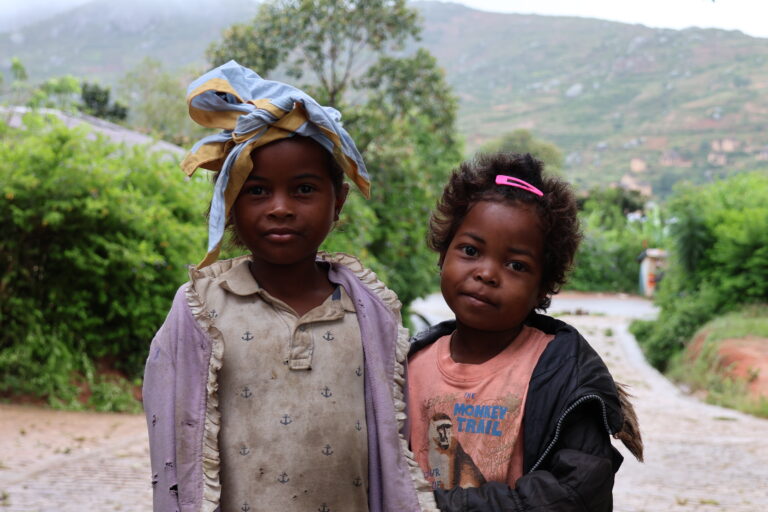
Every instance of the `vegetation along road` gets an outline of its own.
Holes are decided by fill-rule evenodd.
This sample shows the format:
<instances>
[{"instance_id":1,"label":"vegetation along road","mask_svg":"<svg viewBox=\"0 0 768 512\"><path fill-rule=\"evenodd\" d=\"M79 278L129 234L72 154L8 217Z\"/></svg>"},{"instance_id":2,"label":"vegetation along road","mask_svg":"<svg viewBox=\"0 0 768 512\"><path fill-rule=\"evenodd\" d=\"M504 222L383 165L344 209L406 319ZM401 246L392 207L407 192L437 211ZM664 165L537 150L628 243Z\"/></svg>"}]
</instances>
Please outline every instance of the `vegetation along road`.
<instances>
[{"instance_id":1,"label":"vegetation along road","mask_svg":"<svg viewBox=\"0 0 768 512\"><path fill-rule=\"evenodd\" d=\"M580 329L605 359L617 379L631 386L635 399L646 445L646 463L638 463L621 447L625 462L619 473L615 490L615 510L620 512L663 511L704 511L753 512L765 510L768 500L764 485L768 478L768 420L762 420L703 403L682 393L646 364L627 328L630 318L653 315L653 309L647 301L633 297L565 294L554 301L552 310ZM20 406L0 405L0 510L10 512L98 510L102 511L143 512L151 509L151 491L144 418L134 415L60 412ZM447 313L438 296L416 306L417 310L432 321L444 318Z\"/></svg>"}]
</instances>

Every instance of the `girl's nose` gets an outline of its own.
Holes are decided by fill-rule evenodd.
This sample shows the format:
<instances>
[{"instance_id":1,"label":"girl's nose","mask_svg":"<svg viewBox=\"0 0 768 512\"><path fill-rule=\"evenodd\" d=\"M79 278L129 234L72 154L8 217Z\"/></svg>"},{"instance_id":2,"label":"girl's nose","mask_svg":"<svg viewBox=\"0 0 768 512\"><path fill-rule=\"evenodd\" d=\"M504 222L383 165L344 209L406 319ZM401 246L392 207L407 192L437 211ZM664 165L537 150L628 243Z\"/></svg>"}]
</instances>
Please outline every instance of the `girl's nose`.
<instances>
[{"instance_id":1,"label":"girl's nose","mask_svg":"<svg viewBox=\"0 0 768 512\"><path fill-rule=\"evenodd\" d=\"M498 276L494 269L489 265L480 265L475 269L474 278L475 280L480 281L490 286L497 286L499 282Z\"/></svg>"},{"instance_id":2,"label":"girl's nose","mask_svg":"<svg viewBox=\"0 0 768 512\"><path fill-rule=\"evenodd\" d=\"M276 218L286 218L293 217L294 214L290 199L284 195L280 194L274 194L270 203L270 207L267 213L269 217Z\"/></svg>"}]
</instances>

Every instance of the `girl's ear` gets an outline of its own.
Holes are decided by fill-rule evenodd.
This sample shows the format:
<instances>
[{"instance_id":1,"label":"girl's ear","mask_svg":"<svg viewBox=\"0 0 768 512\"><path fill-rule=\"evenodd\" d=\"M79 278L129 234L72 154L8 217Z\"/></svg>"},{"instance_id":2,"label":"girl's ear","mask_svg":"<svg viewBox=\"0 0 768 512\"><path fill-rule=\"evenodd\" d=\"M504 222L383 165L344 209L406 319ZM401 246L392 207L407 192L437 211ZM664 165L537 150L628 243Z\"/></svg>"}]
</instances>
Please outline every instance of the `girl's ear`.
<instances>
[{"instance_id":1,"label":"girl's ear","mask_svg":"<svg viewBox=\"0 0 768 512\"><path fill-rule=\"evenodd\" d=\"M343 183L336 195L335 203L334 208L334 222L339 221L339 216L342 210L347 198L350 188L349 183Z\"/></svg>"},{"instance_id":2,"label":"girl's ear","mask_svg":"<svg viewBox=\"0 0 768 512\"><path fill-rule=\"evenodd\" d=\"M542 303L541 302L547 297L547 293L543 288L541 283L539 286L539 291L537 297L537 305Z\"/></svg>"}]
</instances>

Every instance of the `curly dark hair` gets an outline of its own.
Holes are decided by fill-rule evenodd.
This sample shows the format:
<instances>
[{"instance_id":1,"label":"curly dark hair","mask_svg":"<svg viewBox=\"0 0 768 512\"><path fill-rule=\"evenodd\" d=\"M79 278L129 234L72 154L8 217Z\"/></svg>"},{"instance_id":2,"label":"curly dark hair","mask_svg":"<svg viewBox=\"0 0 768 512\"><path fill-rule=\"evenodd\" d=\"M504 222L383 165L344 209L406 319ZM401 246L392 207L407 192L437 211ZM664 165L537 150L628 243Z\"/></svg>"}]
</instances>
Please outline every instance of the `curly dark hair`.
<instances>
[{"instance_id":1,"label":"curly dark hair","mask_svg":"<svg viewBox=\"0 0 768 512\"><path fill-rule=\"evenodd\" d=\"M575 195L567 182L556 176L543 175L543 164L529 154L501 153L479 154L472 160L463 162L452 173L434 212L431 216L427 243L429 247L440 254L441 262L457 230L473 205L480 201L497 201L511 204L520 203L534 205L539 216L544 236L544 259L541 286L545 296L535 308L545 311L551 305L551 296L558 293L567 279L567 273L571 269L576 251L582 238ZM499 174L515 177L525 181L542 191L544 195L540 197L528 191L515 187L496 185L495 180Z\"/></svg>"}]
</instances>

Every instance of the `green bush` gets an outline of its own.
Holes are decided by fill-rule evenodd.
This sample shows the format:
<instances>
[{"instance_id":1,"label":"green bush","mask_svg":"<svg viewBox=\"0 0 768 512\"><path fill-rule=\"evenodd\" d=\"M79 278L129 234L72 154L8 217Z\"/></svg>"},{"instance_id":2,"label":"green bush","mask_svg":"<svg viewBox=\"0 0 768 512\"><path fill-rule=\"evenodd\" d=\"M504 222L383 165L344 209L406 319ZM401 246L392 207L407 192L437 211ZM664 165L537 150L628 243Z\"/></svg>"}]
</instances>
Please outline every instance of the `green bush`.
<instances>
[{"instance_id":1,"label":"green bush","mask_svg":"<svg viewBox=\"0 0 768 512\"><path fill-rule=\"evenodd\" d=\"M636 292L638 287L639 263L637 257L646 246L663 247L666 239L664 223L658 208L646 208L644 218L636 220L629 221L626 214L644 209L642 197L637 193L616 188L592 189L586 197L580 201L580 216L584 237L576 255L574 269L569 279L568 289L582 291Z\"/></svg>"},{"instance_id":2,"label":"green bush","mask_svg":"<svg viewBox=\"0 0 768 512\"><path fill-rule=\"evenodd\" d=\"M727 179L698 187L687 185L678 188L669 203L670 218L676 219L672 228L673 249L670 267L659 287L656 301L661 309L659 318L651 324L635 324L634 331L649 360L658 368L665 368L668 360L681 350L697 329L710 319L746 304L764 302L768 296L768 175L756 172L733 176Z\"/></svg>"},{"instance_id":3,"label":"green bush","mask_svg":"<svg viewBox=\"0 0 768 512\"><path fill-rule=\"evenodd\" d=\"M679 296L679 303L672 307L662 308L656 321L636 321L631 324L630 330L639 342L649 363L662 371L666 369L668 361L676 354L681 351L694 332L702 325L711 319L722 307L716 290L711 287L704 287L699 293Z\"/></svg>"},{"instance_id":4,"label":"green bush","mask_svg":"<svg viewBox=\"0 0 768 512\"><path fill-rule=\"evenodd\" d=\"M581 215L584 234L584 238L577 253L574 269L569 279L568 288L573 290L592 291L637 292L639 265L637 257L643 249L642 240L639 236L628 236L634 226L626 225L621 228L607 228L599 224L599 216L594 212Z\"/></svg>"},{"instance_id":5,"label":"green bush","mask_svg":"<svg viewBox=\"0 0 768 512\"><path fill-rule=\"evenodd\" d=\"M0 125L4 137L0 141L0 219L0 393L25 392L70 404L80 381L109 388L105 382L85 376L94 361L106 361L132 379L141 373L149 341L167 313L176 288L187 279L186 266L202 254L205 244L205 224L203 215L210 188L202 179L184 183L177 163L165 155L150 153L146 148L118 146L90 133L84 128L68 129L55 119L29 113L19 130Z\"/></svg>"}]
</instances>

